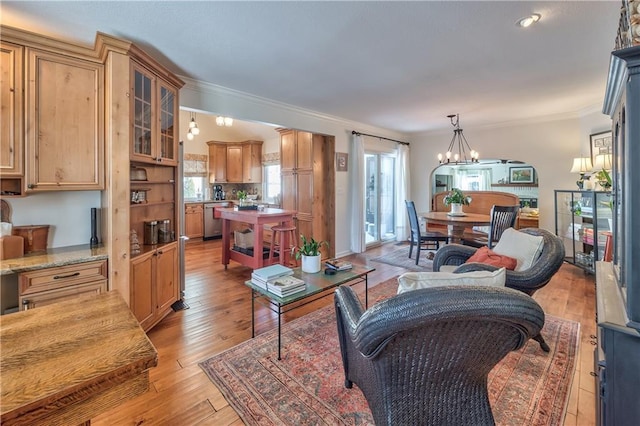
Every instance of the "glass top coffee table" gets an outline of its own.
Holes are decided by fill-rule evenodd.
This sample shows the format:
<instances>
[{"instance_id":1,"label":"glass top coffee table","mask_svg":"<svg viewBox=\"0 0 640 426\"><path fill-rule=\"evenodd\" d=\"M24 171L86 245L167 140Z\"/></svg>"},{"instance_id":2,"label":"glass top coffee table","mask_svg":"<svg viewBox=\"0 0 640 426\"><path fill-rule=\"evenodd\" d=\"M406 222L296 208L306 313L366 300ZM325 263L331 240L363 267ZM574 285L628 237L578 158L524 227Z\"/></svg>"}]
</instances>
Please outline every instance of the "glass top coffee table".
<instances>
[{"instance_id":1,"label":"glass top coffee table","mask_svg":"<svg viewBox=\"0 0 640 426\"><path fill-rule=\"evenodd\" d=\"M294 268L293 276L305 281L307 287L302 291L282 298L254 284L249 280L244 283L252 290L252 338L255 337L255 302L257 301L278 315L278 360L281 360L281 316L285 313L315 301L330 294L326 291L345 284L354 285L364 281L365 289L365 309L368 308L368 282L367 275L376 268L353 264L353 268L345 271L338 271L333 275L326 275L323 271L312 274L302 272L300 268Z\"/></svg>"}]
</instances>

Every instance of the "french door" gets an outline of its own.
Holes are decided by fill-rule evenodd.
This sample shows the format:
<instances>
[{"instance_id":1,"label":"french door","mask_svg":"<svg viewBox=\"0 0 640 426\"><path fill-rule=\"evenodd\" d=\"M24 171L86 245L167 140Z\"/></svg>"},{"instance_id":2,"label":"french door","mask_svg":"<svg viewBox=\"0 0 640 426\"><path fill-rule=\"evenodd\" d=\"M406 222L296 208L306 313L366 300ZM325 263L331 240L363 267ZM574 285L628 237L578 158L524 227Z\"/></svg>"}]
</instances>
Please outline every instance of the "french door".
<instances>
[{"instance_id":1,"label":"french door","mask_svg":"<svg viewBox=\"0 0 640 426\"><path fill-rule=\"evenodd\" d=\"M386 241L395 239L396 220L395 203L395 174L396 161L395 156L381 153L365 152L365 215L365 224L366 246L379 244Z\"/></svg>"}]
</instances>

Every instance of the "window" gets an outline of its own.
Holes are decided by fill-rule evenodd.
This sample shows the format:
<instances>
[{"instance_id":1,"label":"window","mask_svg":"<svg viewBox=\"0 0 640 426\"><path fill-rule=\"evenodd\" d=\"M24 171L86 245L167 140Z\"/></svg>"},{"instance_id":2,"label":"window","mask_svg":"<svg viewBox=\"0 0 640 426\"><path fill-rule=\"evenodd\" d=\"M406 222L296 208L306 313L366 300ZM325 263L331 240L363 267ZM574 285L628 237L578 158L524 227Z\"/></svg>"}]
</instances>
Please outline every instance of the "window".
<instances>
[{"instance_id":1,"label":"window","mask_svg":"<svg viewBox=\"0 0 640 426\"><path fill-rule=\"evenodd\" d=\"M280 164L272 164L268 165L264 165L263 194L264 194L263 199L266 203L280 204L281 185L280 168Z\"/></svg>"},{"instance_id":2,"label":"window","mask_svg":"<svg viewBox=\"0 0 640 426\"><path fill-rule=\"evenodd\" d=\"M183 181L184 194L183 196L186 201L191 199L195 200L202 199L204 198L206 185L204 177L196 176L184 176Z\"/></svg>"}]
</instances>

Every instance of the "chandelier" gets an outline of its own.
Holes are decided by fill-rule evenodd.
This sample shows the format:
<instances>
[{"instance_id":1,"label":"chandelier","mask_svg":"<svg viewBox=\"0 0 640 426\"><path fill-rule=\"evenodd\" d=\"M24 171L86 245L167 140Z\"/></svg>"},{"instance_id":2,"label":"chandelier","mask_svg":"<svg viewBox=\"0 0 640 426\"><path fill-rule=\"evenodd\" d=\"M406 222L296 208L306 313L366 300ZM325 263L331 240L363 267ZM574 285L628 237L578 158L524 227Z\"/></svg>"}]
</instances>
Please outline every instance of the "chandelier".
<instances>
[{"instance_id":1,"label":"chandelier","mask_svg":"<svg viewBox=\"0 0 640 426\"><path fill-rule=\"evenodd\" d=\"M187 135L187 139L189 140L193 140L195 136L199 134L200 131L197 124L195 120L195 113L190 113L190 115L191 119L189 123L189 127Z\"/></svg>"},{"instance_id":2,"label":"chandelier","mask_svg":"<svg viewBox=\"0 0 640 426\"><path fill-rule=\"evenodd\" d=\"M233 118L229 117L217 116L216 120L216 124L219 126L224 126L229 127L233 125Z\"/></svg>"},{"instance_id":3,"label":"chandelier","mask_svg":"<svg viewBox=\"0 0 640 426\"><path fill-rule=\"evenodd\" d=\"M440 152L438 155L438 160L440 164L447 163L463 164L464 163L477 163L479 155L477 151L471 149L463 133L463 129L459 128L459 114L451 114L446 117L450 118L451 123L454 127L454 133L444 158Z\"/></svg>"}]
</instances>

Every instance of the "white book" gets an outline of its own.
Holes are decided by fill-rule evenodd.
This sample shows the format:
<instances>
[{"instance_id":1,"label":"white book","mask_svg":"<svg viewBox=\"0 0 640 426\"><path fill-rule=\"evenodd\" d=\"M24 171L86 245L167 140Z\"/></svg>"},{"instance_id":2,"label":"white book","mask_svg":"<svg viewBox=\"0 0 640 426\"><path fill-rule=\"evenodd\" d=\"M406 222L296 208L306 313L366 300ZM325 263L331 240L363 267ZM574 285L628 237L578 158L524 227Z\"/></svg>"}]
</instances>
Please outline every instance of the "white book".
<instances>
[{"instance_id":1,"label":"white book","mask_svg":"<svg viewBox=\"0 0 640 426\"><path fill-rule=\"evenodd\" d=\"M267 290L272 293L281 297L285 297L305 290L306 289L306 285L301 285L303 286L294 287L284 290L278 289L280 288L270 286Z\"/></svg>"},{"instance_id":2,"label":"white book","mask_svg":"<svg viewBox=\"0 0 640 426\"><path fill-rule=\"evenodd\" d=\"M258 287L266 290L267 288L267 283L263 281L252 278L251 281L251 283Z\"/></svg>"},{"instance_id":3,"label":"white book","mask_svg":"<svg viewBox=\"0 0 640 426\"><path fill-rule=\"evenodd\" d=\"M305 282L298 278L291 276L283 276L267 281L267 286L282 290L286 290L295 287L305 286Z\"/></svg>"},{"instance_id":4,"label":"white book","mask_svg":"<svg viewBox=\"0 0 640 426\"><path fill-rule=\"evenodd\" d=\"M274 264L269 266L257 269L253 271L253 274L267 281L271 279L283 276L292 275L293 271L292 269L279 264Z\"/></svg>"}]
</instances>

